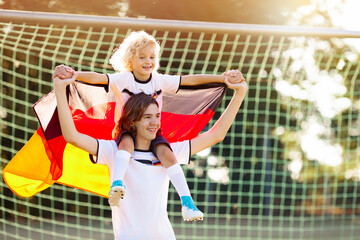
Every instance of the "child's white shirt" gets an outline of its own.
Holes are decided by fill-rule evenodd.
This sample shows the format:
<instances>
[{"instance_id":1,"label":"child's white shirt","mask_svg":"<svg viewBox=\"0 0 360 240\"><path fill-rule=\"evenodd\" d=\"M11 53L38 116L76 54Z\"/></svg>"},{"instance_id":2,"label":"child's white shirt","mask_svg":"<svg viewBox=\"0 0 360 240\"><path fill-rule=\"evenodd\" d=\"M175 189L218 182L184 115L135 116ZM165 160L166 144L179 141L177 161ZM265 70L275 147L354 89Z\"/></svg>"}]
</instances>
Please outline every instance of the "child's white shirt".
<instances>
[{"instance_id":1,"label":"child's white shirt","mask_svg":"<svg viewBox=\"0 0 360 240\"><path fill-rule=\"evenodd\" d=\"M175 239L175 235L168 217L167 206L169 183L169 179L166 170L163 166L159 166L147 165L136 160L156 160L156 157L149 151L141 151L135 150L130 160L123 182L126 187L125 197L121 202L120 207L112 207L112 218L115 240L129 239L166 240ZM99 144L97 159L97 164L108 165L111 183L113 180L113 175L115 155L118 149L114 140L98 140ZM190 159L190 141L171 143L171 147L177 160L181 164L188 164Z\"/></svg>"},{"instance_id":2,"label":"child's white shirt","mask_svg":"<svg viewBox=\"0 0 360 240\"><path fill-rule=\"evenodd\" d=\"M130 96L126 91L136 94L142 92L153 95L153 94L157 94L157 100L159 104L159 108L161 112L162 106L162 93L166 92L169 93L175 93L178 91L181 81L181 76L177 75L169 75L153 72L150 79L145 82L138 81L131 72L127 71L111 74L107 74L109 81L109 86L110 90L114 92L115 96L116 105L115 112L115 123L119 119L121 114L122 108Z\"/></svg>"}]
</instances>

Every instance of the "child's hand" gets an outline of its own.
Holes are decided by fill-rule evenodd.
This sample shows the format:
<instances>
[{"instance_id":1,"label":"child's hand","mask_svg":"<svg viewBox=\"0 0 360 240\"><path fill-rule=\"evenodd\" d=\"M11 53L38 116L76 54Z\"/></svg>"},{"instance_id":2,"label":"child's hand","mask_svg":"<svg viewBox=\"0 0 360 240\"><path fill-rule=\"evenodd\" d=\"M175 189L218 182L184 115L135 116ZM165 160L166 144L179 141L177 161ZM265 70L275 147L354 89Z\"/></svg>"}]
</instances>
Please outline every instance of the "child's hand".
<instances>
[{"instance_id":1,"label":"child's hand","mask_svg":"<svg viewBox=\"0 0 360 240\"><path fill-rule=\"evenodd\" d=\"M61 79L60 78L56 76L53 80L55 89L57 88L61 88L61 87L65 88L68 85L72 83L76 80L77 76L77 73L75 72L69 77L71 78Z\"/></svg>"},{"instance_id":2,"label":"child's hand","mask_svg":"<svg viewBox=\"0 0 360 240\"><path fill-rule=\"evenodd\" d=\"M246 93L248 89L247 82L246 84L245 78L242 77L243 80L240 82L236 83L232 83L229 81L227 76L225 74L226 78L225 79L225 83L229 88L234 90L237 91L241 92Z\"/></svg>"},{"instance_id":3,"label":"child's hand","mask_svg":"<svg viewBox=\"0 0 360 240\"><path fill-rule=\"evenodd\" d=\"M75 70L70 67L66 66L62 64L63 65L60 65L56 66L54 73L53 78L57 77L61 79L68 79L72 77L75 72Z\"/></svg>"},{"instance_id":4,"label":"child's hand","mask_svg":"<svg viewBox=\"0 0 360 240\"><path fill-rule=\"evenodd\" d=\"M236 70L228 70L228 71L223 73L224 76L226 76L229 82L234 84L236 83L240 83L244 81L245 81L245 79L240 71Z\"/></svg>"}]
</instances>

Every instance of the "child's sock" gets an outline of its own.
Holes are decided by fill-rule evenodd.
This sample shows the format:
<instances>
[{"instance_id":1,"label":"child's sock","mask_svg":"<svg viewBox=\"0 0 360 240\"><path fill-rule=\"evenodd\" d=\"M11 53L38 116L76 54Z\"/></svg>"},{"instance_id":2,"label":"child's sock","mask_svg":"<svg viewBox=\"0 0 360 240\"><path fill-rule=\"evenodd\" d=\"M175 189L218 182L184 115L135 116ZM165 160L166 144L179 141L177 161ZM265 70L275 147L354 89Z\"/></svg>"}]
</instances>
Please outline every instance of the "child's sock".
<instances>
[{"instance_id":1,"label":"child's sock","mask_svg":"<svg viewBox=\"0 0 360 240\"><path fill-rule=\"evenodd\" d=\"M180 197L185 196L191 196L190 193L190 191L186 181L184 173L181 167L178 163L175 164L167 168L167 173L171 181Z\"/></svg>"},{"instance_id":2,"label":"child's sock","mask_svg":"<svg viewBox=\"0 0 360 240\"><path fill-rule=\"evenodd\" d=\"M131 155L129 152L123 150L119 150L116 152L115 159L113 177L113 182L117 180L123 180L125 174L128 166Z\"/></svg>"},{"instance_id":3,"label":"child's sock","mask_svg":"<svg viewBox=\"0 0 360 240\"><path fill-rule=\"evenodd\" d=\"M109 194L109 198L108 200L111 207L119 206L120 202L120 200L124 197L125 193L125 187L123 184L123 179L127 169L129 162L131 154L128 152L123 150L119 150L116 152L114 165L113 180Z\"/></svg>"}]
</instances>

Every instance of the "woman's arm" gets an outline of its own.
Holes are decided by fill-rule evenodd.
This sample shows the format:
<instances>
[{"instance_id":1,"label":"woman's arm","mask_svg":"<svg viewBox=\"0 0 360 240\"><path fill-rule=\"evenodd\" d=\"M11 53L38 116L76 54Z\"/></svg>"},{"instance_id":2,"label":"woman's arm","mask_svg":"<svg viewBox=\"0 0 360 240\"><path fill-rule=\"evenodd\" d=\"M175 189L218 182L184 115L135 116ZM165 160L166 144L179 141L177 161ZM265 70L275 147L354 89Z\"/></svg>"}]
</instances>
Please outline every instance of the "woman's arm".
<instances>
[{"instance_id":1,"label":"woman's arm","mask_svg":"<svg viewBox=\"0 0 360 240\"><path fill-rule=\"evenodd\" d=\"M247 85L245 81L235 84L230 84L226 78L225 82L229 88L231 88L235 90L234 94L232 99L223 113L210 130L198 136L191 140L191 155L195 154L222 141L224 139L236 116L248 89Z\"/></svg>"},{"instance_id":2,"label":"woman's arm","mask_svg":"<svg viewBox=\"0 0 360 240\"><path fill-rule=\"evenodd\" d=\"M87 135L78 132L73 121L71 113L67 102L66 91L66 86L74 82L77 76L75 72L70 79L61 79L57 77L54 78L54 84L55 94L57 102L57 107L61 129L65 141L75 146L88 152L93 155L97 155L97 150L98 144L97 140Z\"/></svg>"}]
</instances>

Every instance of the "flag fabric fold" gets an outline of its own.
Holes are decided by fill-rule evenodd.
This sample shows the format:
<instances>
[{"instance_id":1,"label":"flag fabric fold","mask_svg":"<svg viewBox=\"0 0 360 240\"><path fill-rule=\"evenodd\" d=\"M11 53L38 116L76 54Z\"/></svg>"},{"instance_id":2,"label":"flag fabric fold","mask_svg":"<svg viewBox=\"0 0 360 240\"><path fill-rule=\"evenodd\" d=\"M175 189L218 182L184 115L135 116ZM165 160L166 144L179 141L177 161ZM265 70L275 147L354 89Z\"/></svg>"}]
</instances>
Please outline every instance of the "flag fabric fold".
<instances>
[{"instance_id":1,"label":"flag fabric fold","mask_svg":"<svg viewBox=\"0 0 360 240\"><path fill-rule=\"evenodd\" d=\"M34 104L33 108L39 120L40 127L25 145L13 158L7 165L3 171L3 178L11 190L19 196L27 197L32 196L50 186L55 182L81 189L106 197L110 188L108 167L101 165L93 164L89 159L88 153L67 143L62 136L57 112L55 95L53 91ZM222 84L209 84L196 86L182 86L176 94L163 94L163 107L161 115L163 134L170 142L180 141L193 138L206 126L220 104L225 93L226 86ZM113 94L108 92L105 86L99 85L90 85L78 81L67 88L68 101L76 128L80 132L98 139L111 139L111 134L115 124L114 120L115 100Z\"/></svg>"}]
</instances>

